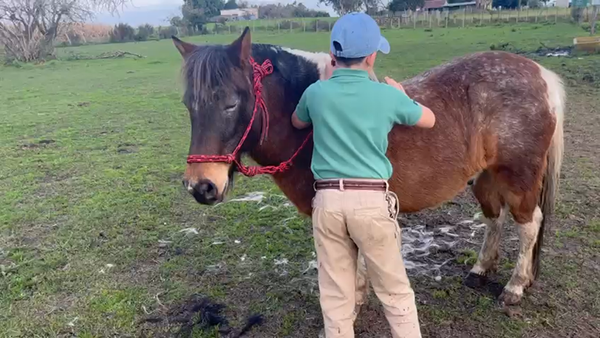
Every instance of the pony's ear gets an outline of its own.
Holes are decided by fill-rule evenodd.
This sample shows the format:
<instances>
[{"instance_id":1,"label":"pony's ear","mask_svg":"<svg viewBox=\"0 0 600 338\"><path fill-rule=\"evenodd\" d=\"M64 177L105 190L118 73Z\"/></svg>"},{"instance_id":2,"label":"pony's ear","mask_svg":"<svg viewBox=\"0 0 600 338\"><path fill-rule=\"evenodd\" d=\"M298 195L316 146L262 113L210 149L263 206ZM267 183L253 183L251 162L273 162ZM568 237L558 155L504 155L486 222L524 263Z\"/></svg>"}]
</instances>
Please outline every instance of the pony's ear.
<instances>
[{"instance_id":1,"label":"pony's ear","mask_svg":"<svg viewBox=\"0 0 600 338\"><path fill-rule=\"evenodd\" d=\"M172 39L176 48L177 48L180 53L184 58L197 48L198 46L195 45L190 43L185 42L181 40L174 36L172 36Z\"/></svg>"},{"instance_id":2,"label":"pony's ear","mask_svg":"<svg viewBox=\"0 0 600 338\"><path fill-rule=\"evenodd\" d=\"M246 27L239 38L234 41L228 48L228 52L234 64L242 66L248 61L251 55L251 36L249 27Z\"/></svg>"}]
</instances>

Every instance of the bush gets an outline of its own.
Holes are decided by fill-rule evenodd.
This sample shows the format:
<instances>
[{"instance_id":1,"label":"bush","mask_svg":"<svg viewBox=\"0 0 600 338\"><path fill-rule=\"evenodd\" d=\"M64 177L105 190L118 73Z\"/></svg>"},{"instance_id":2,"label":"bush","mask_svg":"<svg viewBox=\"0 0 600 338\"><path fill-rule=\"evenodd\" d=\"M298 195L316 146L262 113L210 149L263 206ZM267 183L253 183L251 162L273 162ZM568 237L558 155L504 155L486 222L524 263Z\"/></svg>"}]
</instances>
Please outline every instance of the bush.
<instances>
[{"instance_id":1,"label":"bush","mask_svg":"<svg viewBox=\"0 0 600 338\"><path fill-rule=\"evenodd\" d=\"M289 20L285 20L279 23L279 28L282 29L297 29L302 27L302 24L298 22Z\"/></svg>"},{"instance_id":2,"label":"bush","mask_svg":"<svg viewBox=\"0 0 600 338\"><path fill-rule=\"evenodd\" d=\"M583 23L581 26L582 29L587 32L591 32L591 25L588 23Z\"/></svg>"},{"instance_id":3,"label":"bush","mask_svg":"<svg viewBox=\"0 0 600 338\"><path fill-rule=\"evenodd\" d=\"M329 21L315 20L306 25L306 30L309 31L329 31L330 27L330 23ZM331 26L333 25L332 23Z\"/></svg>"},{"instance_id":4,"label":"bush","mask_svg":"<svg viewBox=\"0 0 600 338\"><path fill-rule=\"evenodd\" d=\"M167 26L169 27L161 27L159 30L159 38L162 39L168 39L172 37L170 36L174 36L178 35L178 32L176 27L172 26Z\"/></svg>"},{"instance_id":5,"label":"bush","mask_svg":"<svg viewBox=\"0 0 600 338\"><path fill-rule=\"evenodd\" d=\"M114 27L110 34L110 39L108 40L112 43L117 43L133 41L135 37L135 29L129 25L124 23L120 23Z\"/></svg>"},{"instance_id":6,"label":"bush","mask_svg":"<svg viewBox=\"0 0 600 338\"><path fill-rule=\"evenodd\" d=\"M138 27L137 33L135 36L135 40L138 41L147 41L154 33L154 27L149 24L145 24Z\"/></svg>"},{"instance_id":7,"label":"bush","mask_svg":"<svg viewBox=\"0 0 600 338\"><path fill-rule=\"evenodd\" d=\"M216 34L222 33L226 33L235 31L235 29L223 23L224 24L215 24L214 29L213 27L213 32L218 33Z\"/></svg>"}]
</instances>

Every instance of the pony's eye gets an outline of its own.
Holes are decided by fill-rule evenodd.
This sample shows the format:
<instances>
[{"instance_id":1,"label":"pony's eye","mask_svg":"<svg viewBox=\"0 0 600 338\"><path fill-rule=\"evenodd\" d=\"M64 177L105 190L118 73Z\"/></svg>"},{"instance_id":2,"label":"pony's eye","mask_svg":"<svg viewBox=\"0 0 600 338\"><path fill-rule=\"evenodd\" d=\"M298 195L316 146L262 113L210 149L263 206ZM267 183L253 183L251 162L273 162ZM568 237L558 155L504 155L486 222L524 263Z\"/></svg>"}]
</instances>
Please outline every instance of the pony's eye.
<instances>
[{"instance_id":1,"label":"pony's eye","mask_svg":"<svg viewBox=\"0 0 600 338\"><path fill-rule=\"evenodd\" d=\"M227 105L225 108L226 111L230 111L234 110L237 106L238 104L237 100L235 103Z\"/></svg>"}]
</instances>

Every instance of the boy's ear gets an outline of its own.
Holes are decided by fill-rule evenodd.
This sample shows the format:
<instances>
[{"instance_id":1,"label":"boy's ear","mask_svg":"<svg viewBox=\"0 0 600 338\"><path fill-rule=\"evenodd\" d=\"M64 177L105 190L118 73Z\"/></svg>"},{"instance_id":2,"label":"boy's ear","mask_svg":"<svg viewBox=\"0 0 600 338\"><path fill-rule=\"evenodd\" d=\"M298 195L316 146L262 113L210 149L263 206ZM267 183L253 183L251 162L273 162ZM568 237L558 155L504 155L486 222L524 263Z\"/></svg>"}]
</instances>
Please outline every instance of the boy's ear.
<instances>
[{"instance_id":1,"label":"boy's ear","mask_svg":"<svg viewBox=\"0 0 600 338\"><path fill-rule=\"evenodd\" d=\"M374 66L377 55L377 52L375 52L365 58L367 59L365 60L368 66L372 67Z\"/></svg>"}]
</instances>

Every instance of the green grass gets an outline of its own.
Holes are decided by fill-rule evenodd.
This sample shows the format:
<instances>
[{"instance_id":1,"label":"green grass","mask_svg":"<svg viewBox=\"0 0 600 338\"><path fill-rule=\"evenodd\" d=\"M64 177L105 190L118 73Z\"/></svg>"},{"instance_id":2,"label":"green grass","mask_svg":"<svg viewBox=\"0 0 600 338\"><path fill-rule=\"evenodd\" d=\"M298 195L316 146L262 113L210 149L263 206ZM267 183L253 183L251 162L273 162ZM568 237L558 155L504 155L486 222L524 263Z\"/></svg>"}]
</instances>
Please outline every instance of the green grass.
<instances>
[{"instance_id":1,"label":"green grass","mask_svg":"<svg viewBox=\"0 0 600 338\"><path fill-rule=\"evenodd\" d=\"M309 220L299 217L268 178L237 179L234 196L256 191L266 192L263 202L234 202L212 207L199 206L181 187L180 179L184 169L189 139L189 116L182 103L179 77L180 57L170 41L165 41L59 49L59 60L39 65L0 68L0 192L0 337L50 337L71 334L81 337L128 336L156 330L136 323L147 313L158 313L198 292L220 301L234 303L238 311L232 322L241 323L249 312L266 313L275 336L300 336L318 326L318 322L305 323L320 316L314 288L303 273L314 258ZM401 80L465 53L489 49L490 44L509 42L516 47L534 49L542 42L549 46L568 45L582 30L563 24L540 27L525 24L511 27L385 31L394 53L379 57L378 72ZM267 34L257 33L252 40L314 51L327 50L328 33ZM474 327L490 320L508 336L523 327L505 323L504 317L489 315L490 298L467 297L478 309ZM75 55L95 55L117 49L145 55L142 59L68 61ZM236 37L232 35L193 37L195 43L228 43ZM435 312L448 317L452 309L424 306L423 317L435 321ZM437 291L432 295L439 301L458 298L462 290ZM471 264L476 254L471 249L460 264ZM563 62L583 66L589 61L571 59ZM213 337L215 332L194 332L194 336ZM180 232L184 228L197 228L197 235ZM597 234L597 221L589 227ZM286 258L289 264L274 263Z\"/></svg>"}]
</instances>

